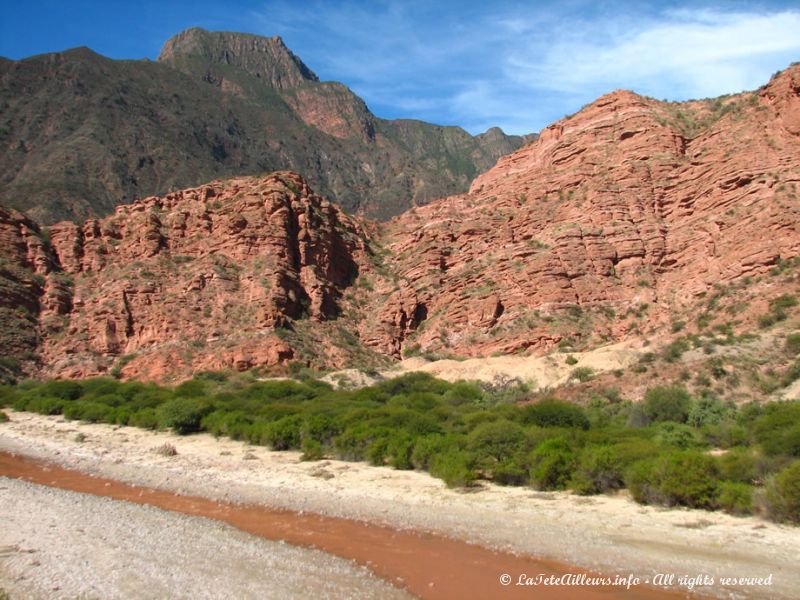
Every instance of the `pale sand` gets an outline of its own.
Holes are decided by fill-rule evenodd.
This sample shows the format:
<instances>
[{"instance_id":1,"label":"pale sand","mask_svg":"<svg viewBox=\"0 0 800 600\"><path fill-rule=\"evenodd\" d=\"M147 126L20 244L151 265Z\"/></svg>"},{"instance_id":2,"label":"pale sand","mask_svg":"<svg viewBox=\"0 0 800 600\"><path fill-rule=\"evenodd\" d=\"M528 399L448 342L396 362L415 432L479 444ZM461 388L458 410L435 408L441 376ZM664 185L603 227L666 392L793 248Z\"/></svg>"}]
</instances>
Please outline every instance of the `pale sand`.
<instances>
[{"instance_id":1,"label":"pale sand","mask_svg":"<svg viewBox=\"0 0 800 600\"><path fill-rule=\"evenodd\" d=\"M541 493L528 488L511 488L484 484L478 491L462 492L447 489L442 482L422 473L337 461L301 462L297 452L277 452L203 434L185 437L121 427L64 422L62 418L7 411L12 422L0 424L0 450L16 452L125 482L211 498L261 504L387 524L394 527L434 531L481 545L553 559L600 572L652 576L658 573L715 576L717 583L700 591L724 598L797 598L800 575L796 560L800 553L800 529L771 523L754 517L740 518L712 512L639 506L625 497L580 497L565 493ZM719 584L719 577L764 577L772 574L772 587L727 587ZM179 455L167 458L152 451L167 441L176 447ZM86 435L84 442L75 441L77 432Z\"/></svg>"},{"instance_id":2,"label":"pale sand","mask_svg":"<svg viewBox=\"0 0 800 600\"><path fill-rule=\"evenodd\" d=\"M413 372L426 372L447 381L472 380L492 382L497 377L517 378L529 384L532 389L554 388L569 382L573 371L579 367L591 368L597 373L627 368L634 364L648 348L642 346L641 341L626 341L584 352L552 353L545 356L509 356L487 357L462 360L447 359L431 361L418 357L403 360L390 368L380 372L381 378L390 378ZM335 385L344 382L347 387L360 387L373 384L378 380L353 368L329 373L321 379ZM578 362L571 365L565 363L570 355Z\"/></svg>"},{"instance_id":3,"label":"pale sand","mask_svg":"<svg viewBox=\"0 0 800 600\"><path fill-rule=\"evenodd\" d=\"M0 585L14 600L95 598L128 600L165 599L208 600L221 598L283 600L287 598L408 600L412 596L374 577L367 569L326 553L266 540L217 522L150 507L41 486L13 479L0 478Z\"/></svg>"}]
</instances>

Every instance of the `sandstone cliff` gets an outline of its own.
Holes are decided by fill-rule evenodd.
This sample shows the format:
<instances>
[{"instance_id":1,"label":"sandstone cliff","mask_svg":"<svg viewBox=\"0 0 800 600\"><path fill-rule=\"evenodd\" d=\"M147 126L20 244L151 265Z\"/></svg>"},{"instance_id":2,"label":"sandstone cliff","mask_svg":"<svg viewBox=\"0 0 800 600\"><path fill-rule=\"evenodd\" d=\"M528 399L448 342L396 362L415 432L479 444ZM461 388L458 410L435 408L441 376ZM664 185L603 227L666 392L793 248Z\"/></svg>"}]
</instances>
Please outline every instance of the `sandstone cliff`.
<instances>
[{"instance_id":1,"label":"sandstone cliff","mask_svg":"<svg viewBox=\"0 0 800 600\"><path fill-rule=\"evenodd\" d=\"M36 350L44 374L81 378L115 369L150 378L205 369L239 369L284 363L293 357L293 349L274 333L277 328L291 328L292 320L303 318L317 322L338 316L341 291L353 283L366 256L365 231L333 204L311 192L303 179L292 173L278 173L261 179L235 179L206 185L118 208L113 216L79 225L65 221L49 228L49 243L43 242L39 228L17 213L0 213L0 229L6 254L3 265L14 265L0 273L10 292L2 294L3 311L17 310L28 334L39 341L27 350ZM15 346L4 340L4 354L19 354Z\"/></svg>"},{"instance_id":2,"label":"sandstone cliff","mask_svg":"<svg viewBox=\"0 0 800 600\"><path fill-rule=\"evenodd\" d=\"M387 234L388 268L398 280L379 283L383 296L373 299L372 319L362 324L363 339L383 352L399 355L401 349L473 356L515 352L540 352L556 346L579 347L657 330L685 313L693 321L692 310L712 288L762 274L781 261L800 254L800 65L778 74L760 91L710 101L668 104L621 90L604 96L574 115L548 127L534 143L500 159L495 167L475 180L468 194L447 198L406 213L391 223Z\"/></svg>"},{"instance_id":3,"label":"sandstone cliff","mask_svg":"<svg viewBox=\"0 0 800 600\"><path fill-rule=\"evenodd\" d=\"M760 90L715 100L669 104L617 90L548 128L537 141L501 159L496 167L476 179L468 193L441 199L380 225L347 216L334 204L313 193L304 179L290 172L217 182L120 207L112 216L78 225L64 221L45 230L17 211L0 211L0 309L4 322L1 354L24 362L29 372L72 378L114 371L122 376L163 379L187 377L196 370L282 366L292 361L336 368L418 353L466 356L587 349L613 340L667 336L679 326L697 330L712 324L747 331L773 298L798 285L797 273L781 270L800 254L800 65L779 74ZM727 297L725 316L710 314L723 291L736 288L743 295Z\"/></svg>"}]
</instances>

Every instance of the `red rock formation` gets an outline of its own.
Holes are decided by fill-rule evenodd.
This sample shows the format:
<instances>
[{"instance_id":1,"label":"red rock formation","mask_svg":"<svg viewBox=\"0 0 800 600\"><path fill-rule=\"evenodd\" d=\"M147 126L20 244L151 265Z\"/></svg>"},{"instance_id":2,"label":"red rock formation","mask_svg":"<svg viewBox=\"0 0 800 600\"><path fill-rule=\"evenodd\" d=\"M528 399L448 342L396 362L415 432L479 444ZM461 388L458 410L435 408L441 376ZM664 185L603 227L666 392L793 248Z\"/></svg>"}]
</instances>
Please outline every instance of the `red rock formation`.
<instances>
[{"instance_id":1,"label":"red rock formation","mask_svg":"<svg viewBox=\"0 0 800 600\"><path fill-rule=\"evenodd\" d=\"M622 338L667 323L676 310L693 305L710 287L764 272L781 259L800 253L800 67L796 66L778 75L760 91L714 101L668 104L621 90L604 96L575 115L546 128L536 142L500 159L494 168L475 179L468 194L447 198L400 216L390 226L388 243L393 255L388 266L399 279L398 289L374 304L375 318L362 325L364 339L382 351L398 350L398 341L426 350L470 355L547 349L555 345ZM424 306L429 319L413 336L408 329L409 305Z\"/></svg>"},{"instance_id":2,"label":"red rock formation","mask_svg":"<svg viewBox=\"0 0 800 600\"><path fill-rule=\"evenodd\" d=\"M111 218L87 221L82 227L68 222L54 225L49 232L56 266L75 282L66 328L60 335L45 335L39 348L44 374L77 377L106 372L116 364L125 374L161 379L176 372L187 373L203 369L240 369L284 363L293 357L293 349L273 332L301 316L320 321L337 315L341 291L356 278L366 249L363 229L332 204L311 192L303 179L294 173L277 173L263 179L245 178L219 182L119 207ZM0 229L5 238L18 233L3 246L15 252L11 259L44 273L53 270L34 242L39 237L19 234L32 228L15 223ZM35 289L31 295L47 307L47 293Z\"/></svg>"},{"instance_id":3,"label":"red rock formation","mask_svg":"<svg viewBox=\"0 0 800 600\"><path fill-rule=\"evenodd\" d=\"M800 69L799 65L780 74L759 91L712 101L669 104L620 91L604 96L575 115L548 127L537 141L500 160L495 168L477 178L468 194L446 198L400 216L375 236L332 204L311 192L302 177L291 173L218 182L121 207L109 218L52 226L49 246L36 225L17 213L0 212L0 303L6 317L19 305L28 311L14 322L28 332L21 345L2 338L3 353L24 347L38 351L43 374L78 377L120 369L122 375L160 379L204 369L245 369L301 359L342 367L366 347L395 358L408 351L477 356L499 353L542 352L558 346L580 347L664 330L677 315L693 320L709 290L765 273L780 260L800 256Z\"/></svg>"}]
</instances>

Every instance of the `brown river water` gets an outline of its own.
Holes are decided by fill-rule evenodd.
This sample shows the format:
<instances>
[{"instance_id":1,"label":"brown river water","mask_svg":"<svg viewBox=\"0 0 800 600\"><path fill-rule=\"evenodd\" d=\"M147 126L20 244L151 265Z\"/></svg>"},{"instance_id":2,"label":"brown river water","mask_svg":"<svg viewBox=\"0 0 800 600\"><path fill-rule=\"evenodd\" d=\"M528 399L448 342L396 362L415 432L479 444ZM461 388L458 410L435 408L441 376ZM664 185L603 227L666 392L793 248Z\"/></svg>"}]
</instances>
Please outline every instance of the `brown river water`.
<instances>
[{"instance_id":1,"label":"brown river water","mask_svg":"<svg viewBox=\"0 0 800 600\"><path fill-rule=\"evenodd\" d=\"M431 533L397 530L379 525L308 513L299 513L261 506L226 503L199 497L184 496L161 490L141 487L98 477L13 454L0 452L0 475L73 491L153 506L189 515L205 517L227 523L243 531L271 540L282 540L289 544L322 550L367 566L378 576L424 599L461 600L477 599L606 600L621 598L628 600L661 600L687 598L685 594L638 585L631 587L576 585L517 585L521 574L534 578L572 574L576 576L599 577L593 573L551 561L493 550ZM501 578L505 573L511 577L510 585L502 585Z\"/></svg>"}]
</instances>

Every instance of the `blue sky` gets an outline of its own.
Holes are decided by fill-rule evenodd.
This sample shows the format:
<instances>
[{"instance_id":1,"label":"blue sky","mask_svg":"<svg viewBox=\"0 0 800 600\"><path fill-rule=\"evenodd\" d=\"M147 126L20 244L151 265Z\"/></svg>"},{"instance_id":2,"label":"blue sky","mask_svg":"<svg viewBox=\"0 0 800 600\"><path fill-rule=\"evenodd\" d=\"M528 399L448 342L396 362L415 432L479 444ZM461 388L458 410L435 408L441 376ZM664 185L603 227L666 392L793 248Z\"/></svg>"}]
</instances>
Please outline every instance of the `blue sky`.
<instances>
[{"instance_id":1,"label":"blue sky","mask_svg":"<svg viewBox=\"0 0 800 600\"><path fill-rule=\"evenodd\" d=\"M340 80L362 96L376 115L387 118L406 117L462 126L475 134L497 124L509 133L535 132L612 89L627 88L653 97L674 100L714 96L759 87L776 71L800 59L800 2L646 2L565 0L560 2L414 1L300 1L273 0L193 1L22 1L4 0L0 12L0 55L17 59L35 54L84 45L113 58L155 58L166 38L190 26L278 36L324 80Z\"/></svg>"}]
</instances>

